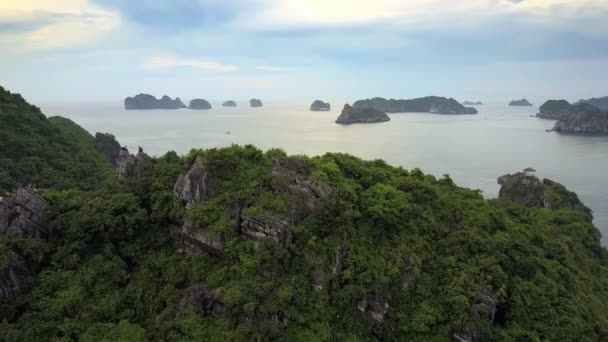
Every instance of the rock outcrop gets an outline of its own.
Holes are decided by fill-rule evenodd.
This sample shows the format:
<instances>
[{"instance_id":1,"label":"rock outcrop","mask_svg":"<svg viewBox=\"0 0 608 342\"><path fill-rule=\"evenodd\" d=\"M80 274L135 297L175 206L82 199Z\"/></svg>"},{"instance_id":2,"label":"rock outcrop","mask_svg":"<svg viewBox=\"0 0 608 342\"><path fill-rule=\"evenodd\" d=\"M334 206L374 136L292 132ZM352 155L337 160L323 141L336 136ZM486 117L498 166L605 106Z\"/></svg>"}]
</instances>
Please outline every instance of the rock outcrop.
<instances>
[{"instance_id":1,"label":"rock outcrop","mask_svg":"<svg viewBox=\"0 0 608 342\"><path fill-rule=\"evenodd\" d=\"M105 160L116 169L121 149L119 142L115 139L114 135L107 133L103 133L97 132L95 136L95 148L98 152L102 154Z\"/></svg>"},{"instance_id":2,"label":"rock outcrop","mask_svg":"<svg viewBox=\"0 0 608 342\"><path fill-rule=\"evenodd\" d=\"M198 99L198 98L190 101L188 108L190 109L197 110L207 110L212 109L212 108L211 104L207 101L203 99Z\"/></svg>"},{"instance_id":3,"label":"rock outcrop","mask_svg":"<svg viewBox=\"0 0 608 342\"><path fill-rule=\"evenodd\" d=\"M262 101L259 99L251 99L250 102L250 107L262 107L263 105Z\"/></svg>"},{"instance_id":4,"label":"rock outcrop","mask_svg":"<svg viewBox=\"0 0 608 342\"><path fill-rule=\"evenodd\" d=\"M330 103L321 101L322 100L316 100L311 104L310 109L310 111L330 111L331 106Z\"/></svg>"},{"instance_id":5,"label":"rock outcrop","mask_svg":"<svg viewBox=\"0 0 608 342\"><path fill-rule=\"evenodd\" d=\"M480 291L477 299L475 303L471 308L472 312L482 321L489 325L494 325L497 311L497 302L498 304L497 296L488 289L484 287ZM480 341L480 336L478 327L474 326L463 326L452 333L452 341L457 342L473 342Z\"/></svg>"},{"instance_id":6,"label":"rock outcrop","mask_svg":"<svg viewBox=\"0 0 608 342\"><path fill-rule=\"evenodd\" d=\"M572 107L568 101L564 100L548 100L544 104L540 106L537 116L538 117L549 119L554 119L556 120L562 117L562 116L571 112Z\"/></svg>"},{"instance_id":7,"label":"rock outcrop","mask_svg":"<svg viewBox=\"0 0 608 342\"><path fill-rule=\"evenodd\" d=\"M333 189L326 184L313 179L307 172L307 167L296 160L281 160L277 159L273 161L272 175L276 180L269 189L258 189L262 191L267 190L283 196L288 200L288 212L282 216L257 210L247 210L255 209L257 204L255 200L234 203L227 209L236 233L247 239L257 241L272 241L286 247L292 243L293 235L290 228L300 223L314 211L320 201L328 197L333 193ZM210 173L207 167L203 156L198 156L188 171L179 178L174 187L174 194L185 202L187 210L195 205L212 199L216 196L220 183L217 176ZM220 258L225 258L223 239L221 234L193 227L192 223L185 221L180 229L173 229L182 236L181 245L185 250L205 253Z\"/></svg>"},{"instance_id":8,"label":"rock outcrop","mask_svg":"<svg viewBox=\"0 0 608 342\"><path fill-rule=\"evenodd\" d=\"M224 107L236 107L237 105L236 101L230 100L225 102L221 105Z\"/></svg>"},{"instance_id":9,"label":"rock outcrop","mask_svg":"<svg viewBox=\"0 0 608 342\"><path fill-rule=\"evenodd\" d=\"M118 180L123 182L135 178L142 176L144 172L146 167L153 159L144 153L142 148L140 147L137 155L130 154L126 148L122 148L120 151L115 172Z\"/></svg>"},{"instance_id":10,"label":"rock outcrop","mask_svg":"<svg viewBox=\"0 0 608 342\"><path fill-rule=\"evenodd\" d=\"M147 94L141 94L141 93L133 97L127 97L124 101L125 109L130 110L139 110L162 109L174 109L187 108L178 97L174 100L169 97L170 96L164 95L160 100L151 95Z\"/></svg>"},{"instance_id":11,"label":"rock outcrop","mask_svg":"<svg viewBox=\"0 0 608 342\"><path fill-rule=\"evenodd\" d=\"M608 96L604 96L606 97L594 98L593 98L585 100L581 99L577 104L582 103L587 103L592 105L598 108L603 111L608 111Z\"/></svg>"},{"instance_id":12,"label":"rock outcrop","mask_svg":"<svg viewBox=\"0 0 608 342\"><path fill-rule=\"evenodd\" d=\"M27 239L40 239L47 240L49 233L44 221L44 215L48 205L45 201L33 191L21 188L15 193L9 197L0 200L0 236L10 236ZM0 299L5 299L12 298L20 291L23 281L35 273L39 266L41 260L33 260L25 256L21 255L19 251L10 251L5 257L10 263L0 270Z\"/></svg>"},{"instance_id":13,"label":"rock outcrop","mask_svg":"<svg viewBox=\"0 0 608 342\"><path fill-rule=\"evenodd\" d=\"M387 113L422 113L445 114L453 115L470 114L478 114L477 109L470 107L465 107L453 98L449 98L433 96L406 100L386 99L378 97L365 100L359 100L354 103L352 107L359 108L369 108L378 110Z\"/></svg>"},{"instance_id":14,"label":"rock outcrop","mask_svg":"<svg viewBox=\"0 0 608 342\"><path fill-rule=\"evenodd\" d=\"M535 175L532 171L517 172L519 173L505 175L498 178L498 182L501 186L499 193L498 199L501 200L513 202L528 208L539 208L558 209L562 208L574 210L582 212L591 216L592 211L582 203L576 194L569 191L560 184L548 179L541 179Z\"/></svg>"},{"instance_id":15,"label":"rock outcrop","mask_svg":"<svg viewBox=\"0 0 608 342\"><path fill-rule=\"evenodd\" d=\"M564 115L556 122L552 130L557 132L573 134L596 135L608 135L608 113L601 112L586 112L582 111L575 113ZM583 105L592 106L588 104L581 104Z\"/></svg>"},{"instance_id":16,"label":"rock outcrop","mask_svg":"<svg viewBox=\"0 0 608 342\"><path fill-rule=\"evenodd\" d=\"M372 108L368 108L360 107L362 108L353 107L348 104L346 104L343 109L341 115L337 118L335 122L339 124L367 123L372 123L385 122L390 121L390 117L386 113L376 109Z\"/></svg>"},{"instance_id":17,"label":"rock outcrop","mask_svg":"<svg viewBox=\"0 0 608 342\"><path fill-rule=\"evenodd\" d=\"M210 177L206 165L205 161L203 156L198 156L188 171L179 177L173 189L175 195L186 203L186 209L200 202L213 198L217 192L219 183L216 177Z\"/></svg>"},{"instance_id":18,"label":"rock outcrop","mask_svg":"<svg viewBox=\"0 0 608 342\"><path fill-rule=\"evenodd\" d=\"M373 296L362 299L357 305L357 308L362 312L367 313L372 319L375 323L380 324L384 321L384 317L389 309L389 304L387 300L384 296Z\"/></svg>"},{"instance_id":19,"label":"rock outcrop","mask_svg":"<svg viewBox=\"0 0 608 342\"><path fill-rule=\"evenodd\" d=\"M531 104L527 99L523 99L519 100L514 100L509 102L509 106L532 106L532 102Z\"/></svg>"}]
</instances>

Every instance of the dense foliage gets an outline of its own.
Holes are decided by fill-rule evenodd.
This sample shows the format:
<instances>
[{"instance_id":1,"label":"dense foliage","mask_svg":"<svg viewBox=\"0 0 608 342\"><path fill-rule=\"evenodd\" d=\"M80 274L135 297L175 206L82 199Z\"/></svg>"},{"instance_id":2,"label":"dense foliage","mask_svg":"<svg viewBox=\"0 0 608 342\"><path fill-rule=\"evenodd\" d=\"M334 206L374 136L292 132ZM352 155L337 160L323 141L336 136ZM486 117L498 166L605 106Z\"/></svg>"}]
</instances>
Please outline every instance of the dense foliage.
<instances>
[{"instance_id":1,"label":"dense foliage","mask_svg":"<svg viewBox=\"0 0 608 342\"><path fill-rule=\"evenodd\" d=\"M50 179L43 195L51 203L47 218L52 237L42 245L19 246L26 251L46 255L41 272L31 279L18 298L2 304L0 331L4 341L69 340L98 341L197 340L365 341L369 340L448 341L454 332L473 330L480 341L608 341L608 252L600 246L590 214L565 208L531 209L495 200L484 200L479 192L456 186L448 176L437 179L416 169L410 171L378 161L366 161L344 154L328 154L318 157L288 156L280 150L260 151L251 146L234 146L222 149L194 150L183 158L172 152L155 159L144 175L121 185L110 178L91 189L63 190L69 182ZM306 218L291 228L294 242L286 247L272 241L250 241L234 230L230 212L235 203L252 203L242 214L248 217L283 217L293 211L295 199L278 190L286 180L272 170L276 160L297 164L305 175L334 189ZM197 156L205 157L210 177L217 180L217 194L187 210L171 191L180 174L186 172ZM225 260L201 253L179 254L174 228L187 219L199 231L212 231L225 237ZM366 298L382 298L389 306L380 322L356 307ZM475 308L484 293L497 300L494 322L479 315ZM78 186L91 175L69 174L60 176ZM82 161L82 167L97 167L97 160ZM28 116L18 124L29 128L33 119ZM315 278L323 279L322 289L312 287ZM26 176L34 178L42 176L31 169ZM19 243L3 238L3 246ZM29 151L27 155L45 155L40 151Z\"/></svg>"},{"instance_id":2,"label":"dense foliage","mask_svg":"<svg viewBox=\"0 0 608 342\"><path fill-rule=\"evenodd\" d=\"M80 188L85 189L92 189L110 174L110 167L103 160L102 156L95 151L93 137L86 131L68 119L57 117L46 118L37 107L29 104L18 94L13 94L0 87L0 194L15 187L16 183L27 184L35 184L41 187L52 187L62 189Z\"/></svg>"}]
</instances>

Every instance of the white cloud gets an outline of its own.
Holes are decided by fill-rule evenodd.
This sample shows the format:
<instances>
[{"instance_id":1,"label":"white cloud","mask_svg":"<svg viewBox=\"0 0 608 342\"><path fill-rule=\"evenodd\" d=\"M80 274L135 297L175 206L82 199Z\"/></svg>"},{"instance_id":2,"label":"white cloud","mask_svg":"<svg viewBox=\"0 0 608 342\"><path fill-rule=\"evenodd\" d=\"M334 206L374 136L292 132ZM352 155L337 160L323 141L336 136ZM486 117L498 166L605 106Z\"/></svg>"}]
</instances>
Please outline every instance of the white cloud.
<instances>
[{"instance_id":1,"label":"white cloud","mask_svg":"<svg viewBox=\"0 0 608 342\"><path fill-rule=\"evenodd\" d=\"M188 58L183 58L172 56L159 56L152 59L144 65L144 68L149 69L166 69L171 68L186 67L217 73L229 73L238 71L238 67L234 65L226 64L204 59Z\"/></svg>"},{"instance_id":2,"label":"white cloud","mask_svg":"<svg viewBox=\"0 0 608 342\"><path fill-rule=\"evenodd\" d=\"M120 15L116 12L106 10L86 0L27 0L11 1L0 1L0 22L9 23L16 27L23 26L22 30L15 32L0 32L0 46L7 45L7 51L18 52L17 50L44 50L76 46L92 42L108 34L121 25Z\"/></svg>"}]
</instances>

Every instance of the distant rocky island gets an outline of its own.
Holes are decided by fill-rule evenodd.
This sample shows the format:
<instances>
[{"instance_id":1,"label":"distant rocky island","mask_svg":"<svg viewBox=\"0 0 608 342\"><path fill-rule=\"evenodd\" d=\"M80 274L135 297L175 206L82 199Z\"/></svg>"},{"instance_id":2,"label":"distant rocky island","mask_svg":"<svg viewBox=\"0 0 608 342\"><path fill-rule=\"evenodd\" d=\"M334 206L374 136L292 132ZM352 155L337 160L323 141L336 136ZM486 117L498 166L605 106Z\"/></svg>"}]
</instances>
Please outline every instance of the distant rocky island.
<instances>
[{"instance_id":1,"label":"distant rocky island","mask_svg":"<svg viewBox=\"0 0 608 342\"><path fill-rule=\"evenodd\" d=\"M565 100L549 100L542 105L537 116L542 118L558 120L553 127L552 131L563 133L597 135L608 135L608 113L602 111L592 104L585 102L580 102L575 104L571 104Z\"/></svg>"},{"instance_id":2,"label":"distant rocky island","mask_svg":"<svg viewBox=\"0 0 608 342\"><path fill-rule=\"evenodd\" d=\"M311 104L310 109L310 111L330 111L330 103L321 101L322 100L316 100Z\"/></svg>"},{"instance_id":3,"label":"distant rocky island","mask_svg":"<svg viewBox=\"0 0 608 342\"><path fill-rule=\"evenodd\" d=\"M367 123L374 123L390 121L389 117L386 113L376 109L372 108L361 108L353 107L346 103L340 115L335 122L339 124Z\"/></svg>"},{"instance_id":4,"label":"distant rocky island","mask_svg":"<svg viewBox=\"0 0 608 342\"><path fill-rule=\"evenodd\" d=\"M582 99L577 103L588 103L593 105L601 110L606 111L608 111L608 96L604 96L606 97L597 98L593 98L586 100Z\"/></svg>"},{"instance_id":5,"label":"distant rocky island","mask_svg":"<svg viewBox=\"0 0 608 342\"><path fill-rule=\"evenodd\" d=\"M221 105L224 107L236 107L237 105L236 101L230 100L225 102Z\"/></svg>"},{"instance_id":6,"label":"distant rocky island","mask_svg":"<svg viewBox=\"0 0 608 342\"><path fill-rule=\"evenodd\" d=\"M160 100L151 95L147 94L140 93L134 97L127 97L124 101L125 109L130 110L140 110L163 109L174 109L187 108L182 102L179 97L174 100L169 97L170 96L164 95Z\"/></svg>"},{"instance_id":7,"label":"distant rocky island","mask_svg":"<svg viewBox=\"0 0 608 342\"><path fill-rule=\"evenodd\" d=\"M262 107L263 105L262 101L259 99L255 99L255 98L250 100L250 107Z\"/></svg>"},{"instance_id":8,"label":"distant rocky island","mask_svg":"<svg viewBox=\"0 0 608 342\"><path fill-rule=\"evenodd\" d=\"M199 110L207 110L212 109L212 108L211 104L207 101L203 99L194 99L190 101L188 109Z\"/></svg>"},{"instance_id":9,"label":"distant rocky island","mask_svg":"<svg viewBox=\"0 0 608 342\"><path fill-rule=\"evenodd\" d=\"M523 99L519 100L516 100L510 101L509 106L533 106L532 102L531 104L527 99Z\"/></svg>"},{"instance_id":10,"label":"distant rocky island","mask_svg":"<svg viewBox=\"0 0 608 342\"><path fill-rule=\"evenodd\" d=\"M473 105L482 105L484 104L480 101L475 102L469 101L465 101L461 103L463 104L462 105L468 106Z\"/></svg>"},{"instance_id":11,"label":"distant rocky island","mask_svg":"<svg viewBox=\"0 0 608 342\"><path fill-rule=\"evenodd\" d=\"M465 107L453 98L449 98L433 96L406 100L387 99L378 97L370 99L356 101L352 106L356 108L370 108L387 113L412 113L412 112L455 115L466 114L478 114L477 109L470 107Z\"/></svg>"}]
</instances>

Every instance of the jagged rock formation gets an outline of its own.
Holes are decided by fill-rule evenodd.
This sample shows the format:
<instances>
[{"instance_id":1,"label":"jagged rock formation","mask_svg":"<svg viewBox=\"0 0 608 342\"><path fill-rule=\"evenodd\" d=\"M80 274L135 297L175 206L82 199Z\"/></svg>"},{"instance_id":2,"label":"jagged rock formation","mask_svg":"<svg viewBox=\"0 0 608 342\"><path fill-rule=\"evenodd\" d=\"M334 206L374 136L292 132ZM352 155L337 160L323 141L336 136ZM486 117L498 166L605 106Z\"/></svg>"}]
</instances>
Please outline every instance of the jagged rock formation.
<instances>
[{"instance_id":1,"label":"jagged rock formation","mask_svg":"<svg viewBox=\"0 0 608 342\"><path fill-rule=\"evenodd\" d=\"M169 97L170 96L164 95L161 99L157 99L153 96L148 94L144 94L140 93L134 97L127 97L124 101L125 109L130 110L139 110L162 109L174 109L187 108L178 97L174 100Z\"/></svg>"},{"instance_id":2,"label":"jagged rock formation","mask_svg":"<svg viewBox=\"0 0 608 342\"><path fill-rule=\"evenodd\" d=\"M389 304L386 298L382 296L375 296L369 297L363 299L357 304L357 308L362 312L367 313L372 319L375 323L380 324L384 321L384 317L389 309Z\"/></svg>"},{"instance_id":3,"label":"jagged rock formation","mask_svg":"<svg viewBox=\"0 0 608 342\"><path fill-rule=\"evenodd\" d=\"M385 113L379 110L371 108L367 108L363 107L359 108L353 107L348 104L346 104L343 109L341 115L337 118L335 122L339 124L366 123L373 123L390 121L390 117Z\"/></svg>"},{"instance_id":4,"label":"jagged rock formation","mask_svg":"<svg viewBox=\"0 0 608 342\"><path fill-rule=\"evenodd\" d=\"M516 100L510 101L509 106L532 106L532 102L531 104L527 99L523 99L519 100Z\"/></svg>"},{"instance_id":5,"label":"jagged rock formation","mask_svg":"<svg viewBox=\"0 0 608 342\"><path fill-rule=\"evenodd\" d=\"M126 148L122 148L119 154L117 162L116 171L116 175L119 181L127 181L133 178L139 177L143 175L146 165L152 161L152 158L145 153L144 153L142 148L140 147L137 155L130 154Z\"/></svg>"},{"instance_id":6,"label":"jagged rock formation","mask_svg":"<svg viewBox=\"0 0 608 342\"><path fill-rule=\"evenodd\" d=\"M356 108L369 108L378 110L387 113L411 113L415 112L422 113L445 114L455 115L464 114L478 114L477 109L470 107L465 107L453 98L449 98L433 96L406 100L386 99L378 97L370 99L356 101L352 106Z\"/></svg>"},{"instance_id":7,"label":"jagged rock formation","mask_svg":"<svg viewBox=\"0 0 608 342\"><path fill-rule=\"evenodd\" d=\"M103 155L105 160L115 168L117 167L117 163L120 155L121 147L119 143L112 134L107 133L103 133L97 132L95 136L95 149Z\"/></svg>"},{"instance_id":8,"label":"jagged rock formation","mask_svg":"<svg viewBox=\"0 0 608 342\"><path fill-rule=\"evenodd\" d=\"M603 113L598 111L596 112L590 112L578 111L580 112L565 115L560 118L553 127L553 131L564 133L594 135L608 135L608 113ZM582 104L584 105L591 106L588 104Z\"/></svg>"},{"instance_id":9,"label":"jagged rock formation","mask_svg":"<svg viewBox=\"0 0 608 342\"><path fill-rule=\"evenodd\" d=\"M461 103L463 104L462 105L468 106L473 105L482 105L484 104L480 101L475 102L469 101L465 101Z\"/></svg>"},{"instance_id":10,"label":"jagged rock formation","mask_svg":"<svg viewBox=\"0 0 608 342\"><path fill-rule=\"evenodd\" d=\"M273 162L272 175L277 181L273 183L271 191L284 194L289 197L289 213L279 216L255 210L248 210L256 207L256 202L240 203L234 203L229 214L236 233L248 239L256 241L273 241L285 247L292 243L293 235L291 231L291 227L300 223L313 212L319 202L333 194L333 189L326 184L318 181L308 175L305 165L293 160L283 160L277 159ZM212 199L217 195L220 184L218 177L209 171L203 156L198 156L188 171L180 176L173 189L175 195L186 203L186 209L191 208L197 204ZM196 229L191 222L185 221L180 229L175 229L182 237L182 247L190 251L203 252L221 258L225 258L223 236L212 231Z\"/></svg>"},{"instance_id":11,"label":"jagged rock formation","mask_svg":"<svg viewBox=\"0 0 608 342\"><path fill-rule=\"evenodd\" d=\"M251 99L250 102L250 107L262 107L263 105L261 100L259 99Z\"/></svg>"},{"instance_id":12,"label":"jagged rock formation","mask_svg":"<svg viewBox=\"0 0 608 342\"><path fill-rule=\"evenodd\" d=\"M310 111L330 111L331 105L330 107L330 103L321 101L322 100L316 100L311 104L310 109Z\"/></svg>"},{"instance_id":13,"label":"jagged rock formation","mask_svg":"<svg viewBox=\"0 0 608 342\"><path fill-rule=\"evenodd\" d=\"M603 111L608 111L608 95L604 97L587 99L587 100L582 99L576 104L583 103L587 103L592 105L598 108Z\"/></svg>"},{"instance_id":14,"label":"jagged rock formation","mask_svg":"<svg viewBox=\"0 0 608 342\"><path fill-rule=\"evenodd\" d=\"M9 197L0 200L0 236L9 236L27 239L47 239L49 235L49 231L45 225L44 219L44 215L48 205L45 201L33 191L21 188L15 193ZM20 291L21 285L24 280L34 274L38 268L41 260L33 260L24 256L20 255L19 251L10 251L6 258L10 263L0 270L0 299L12 298Z\"/></svg>"},{"instance_id":15,"label":"jagged rock formation","mask_svg":"<svg viewBox=\"0 0 608 342\"><path fill-rule=\"evenodd\" d=\"M236 107L237 105L236 101L230 100L225 102L221 105L224 107Z\"/></svg>"},{"instance_id":16,"label":"jagged rock formation","mask_svg":"<svg viewBox=\"0 0 608 342\"><path fill-rule=\"evenodd\" d=\"M207 110L212 109L212 108L211 104L207 101L203 99L194 99L192 100L191 100L188 107L189 109L198 110Z\"/></svg>"},{"instance_id":17,"label":"jagged rock formation","mask_svg":"<svg viewBox=\"0 0 608 342\"><path fill-rule=\"evenodd\" d=\"M498 199L501 200L513 202L529 208L551 208L556 209L565 208L582 212L591 216L591 210L583 204L575 193L569 191L560 184L548 179L541 179L535 175L532 171L525 171L512 174L508 174L498 178L498 182L501 186Z\"/></svg>"}]
</instances>

